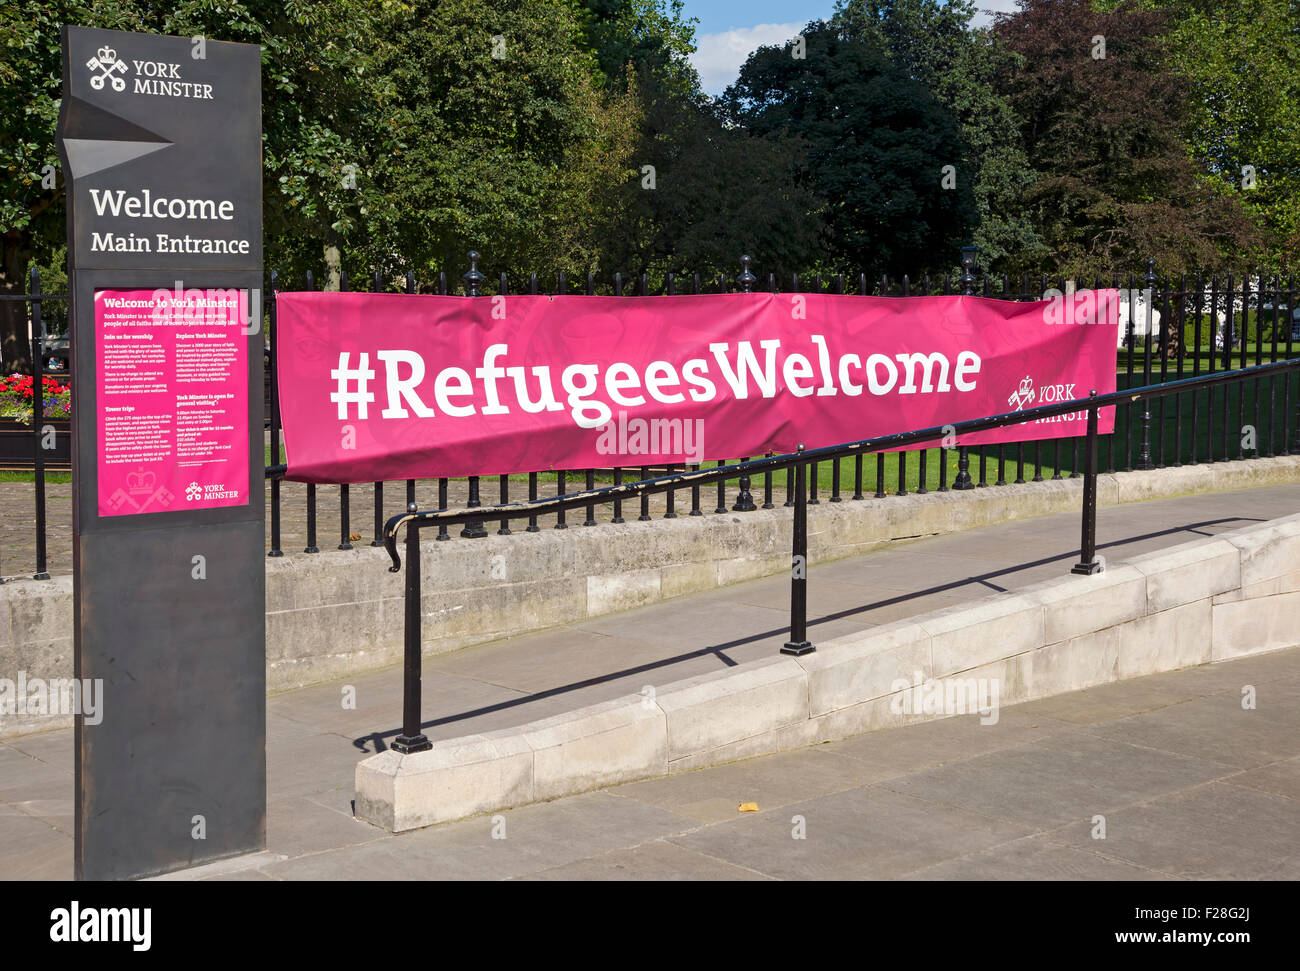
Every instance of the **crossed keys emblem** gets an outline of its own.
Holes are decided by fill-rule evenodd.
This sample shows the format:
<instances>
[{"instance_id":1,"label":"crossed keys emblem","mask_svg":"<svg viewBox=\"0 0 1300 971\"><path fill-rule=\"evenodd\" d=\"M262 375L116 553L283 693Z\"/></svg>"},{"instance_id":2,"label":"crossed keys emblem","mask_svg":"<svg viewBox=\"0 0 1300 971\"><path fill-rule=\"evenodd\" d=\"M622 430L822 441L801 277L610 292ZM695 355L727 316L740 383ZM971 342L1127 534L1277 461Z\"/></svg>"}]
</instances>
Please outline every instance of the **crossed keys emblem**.
<instances>
[{"instance_id":1,"label":"crossed keys emblem","mask_svg":"<svg viewBox=\"0 0 1300 971\"><path fill-rule=\"evenodd\" d=\"M110 509L115 513L129 502L135 513L145 512L152 506L169 506L175 498L174 494L164 486L156 486L157 475L143 464L126 475L126 488L118 487L109 498Z\"/></svg>"},{"instance_id":2,"label":"crossed keys emblem","mask_svg":"<svg viewBox=\"0 0 1300 971\"><path fill-rule=\"evenodd\" d=\"M141 513L148 511L151 506L165 507L170 505L175 496L171 491L164 486L160 486L151 493L146 494L143 498L139 500L125 489L119 488L112 494L109 500L109 507L115 512L128 503L133 507L134 512Z\"/></svg>"},{"instance_id":3,"label":"crossed keys emblem","mask_svg":"<svg viewBox=\"0 0 1300 971\"><path fill-rule=\"evenodd\" d=\"M1020 411L1026 406L1033 403L1035 396L1032 378L1027 376L1021 381L1018 389L1009 396L1008 402L1016 411Z\"/></svg>"},{"instance_id":4,"label":"crossed keys emblem","mask_svg":"<svg viewBox=\"0 0 1300 971\"><path fill-rule=\"evenodd\" d=\"M96 90L102 90L106 80L110 81L114 91L122 91L125 87L125 81L116 74L126 74L128 69L125 63L117 59L116 51L109 47L105 46L100 48L95 56L88 60L86 65L89 70L104 72L92 76L90 80L91 87Z\"/></svg>"}]
</instances>

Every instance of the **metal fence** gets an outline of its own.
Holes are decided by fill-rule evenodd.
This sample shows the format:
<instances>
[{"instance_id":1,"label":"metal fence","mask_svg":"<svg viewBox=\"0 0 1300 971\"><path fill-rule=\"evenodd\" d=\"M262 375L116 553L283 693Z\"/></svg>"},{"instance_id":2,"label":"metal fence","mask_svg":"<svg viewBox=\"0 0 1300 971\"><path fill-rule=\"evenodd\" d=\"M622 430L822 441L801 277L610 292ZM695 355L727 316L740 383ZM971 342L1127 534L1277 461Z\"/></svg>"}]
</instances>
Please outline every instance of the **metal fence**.
<instances>
[{"instance_id":1,"label":"metal fence","mask_svg":"<svg viewBox=\"0 0 1300 971\"><path fill-rule=\"evenodd\" d=\"M1125 338L1117 347L1117 386L1120 390L1212 374L1292 357L1299 338L1296 281L1246 274L1160 280L1149 262L1145 274L1091 280L1092 288L1113 287L1131 295L1120 316ZM1300 453L1300 385L1291 371L1257 375L1230 388L1214 384L1183 388L1177 394L1117 401L1115 432L1101 438L1100 466L1107 472ZM518 293L635 295L751 291L852 293L892 297L963 293L1024 302L1071 290L1064 279L976 275L974 247L965 247L961 273L909 278L794 275L788 280L755 276L745 256L735 277L667 276L652 290L647 276L571 279L561 272L549 288L536 275L483 274L475 252L457 290L467 296ZM808 470L808 503L842 502L926 492L973 489L1081 476L1081 437L953 449L925 449L897 451L895 481L887 481L886 455L877 451L873 470L865 452L812 462ZM304 553L319 553L323 499L338 524L338 549L350 550L361 535L354 531L351 486L337 483L326 497L316 484L286 483L278 398L275 294L282 289L316 289L313 273L300 282L283 280L274 270L269 276L266 335L268 556L283 556L283 524L288 514L305 525ZM765 470L756 489L753 471L735 471L662 489L663 505L652 512L649 492L635 496L637 520L748 511L794 505L794 474L777 483L775 470ZM572 484L592 493L599 483L620 484L675 472L700 471L700 466L642 467L543 472L504 469L495 477L498 502L568 495ZM416 481L372 483L371 546L381 546L386 516L417 501L444 510L454 504L480 510L486 485L479 476L465 480L438 479L417 485ZM35 577L46 578L46 471L53 468L45 423L18 430L31 445L22 462L8 467L29 469L34 479ZM29 293L2 296L26 302L33 332L34 384L39 394L44 359L57 339L46 331L44 305L66 302L66 294L41 294L39 275L32 269ZM598 501L533 511L523 530L570 527L569 513L581 510L583 527L596 527ZM465 521L455 535L469 539L512 532L511 518L486 515ZM425 282L407 273L400 290L447 294L452 291L446 271ZM625 497L615 496L608 522L625 522ZM367 282L373 291L395 288L376 272ZM819 489L819 462L831 464L827 490ZM738 457L712 456L706 468L719 469ZM1147 326L1146 310L1159 311L1160 327ZM436 538L453 539L447 523L442 522ZM355 281L342 274L340 289L354 288Z\"/></svg>"},{"instance_id":2,"label":"metal fence","mask_svg":"<svg viewBox=\"0 0 1300 971\"><path fill-rule=\"evenodd\" d=\"M2 444L18 446L12 449L13 461L0 460L0 467L16 468L24 472L30 469L33 478L34 528L34 580L50 579L47 561L47 467L70 468L70 423L60 430L45 420L44 382L46 357L51 343L67 332L67 294L42 294L38 268L32 267L29 276L29 292L25 294L1 294L0 300L20 300L26 304L32 372L32 417L30 430L19 427L0 431L9 441ZM55 328L55 335L50 334L46 325L47 305L52 303L64 308L62 327ZM68 455L68 465L51 458L61 452ZM29 453L21 446L24 433L30 447Z\"/></svg>"},{"instance_id":3,"label":"metal fence","mask_svg":"<svg viewBox=\"0 0 1300 971\"><path fill-rule=\"evenodd\" d=\"M1295 282L1246 277L1238 285L1233 274L1160 283L1150 262L1144 275L1093 281L1096 290L1107 286L1151 297L1143 302L1175 326L1147 327L1133 299L1128 302L1124 348L1117 348L1117 388L1179 379L1187 369L1197 376L1249 364L1249 337L1255 336L1254 364L1290 357L1295 339L1290 317L1296 305ZM1289 453L1300 448L1300 422L1290 423L1292 397L1300 395L1291 373L1255 379L1251 395L1239 385L1235 411L1225 393L1217 402L1213 388L1189 390L1168 407L1163 396L1154 415L1149 400L1139 412L1135 400L1119 405L1115 433L1104 437L1107 472ZM943 450L899 451L894 495L907 495L910 470L917 472L917 493L998 486L1080 475L1080 438L957 448L957 468L951 484ZM864 273L855 279L792 276L789 291L911 296L958 293L1021 301L1042 300L1050 288L1067 293L1067 281L1023 276L1014 289L1010 278L977 277L974 272L975 249L966 247L960 276L867 280ZM664 518L676 518L689 492L689 515L749 511L774 508L773 474L764 474L760 505L752 490L752 476L742 472L716 479L716 506L702 496L703 484L665 490ZM517 290L504 271L493 288L478 267L479 255L471 251L462 289L465 296L522 293L648 295L651 291L643 273L630 288L621 273L601 282L590 273L576 286L561 272L553 289L540 289L537 274L530 274ZM275 337L275 291L288 288L272 273L270 302L271 434L270 556L282 556L280 527L283 501ZM735 278L716 278L706 287L698 273L684 281L667 274L657 294L753 291L759 282L746 255ZM618 485L627 480L648 478L652 471L684 471L686 467L641 467L554 472L554 495L567 495L571 475L587 493L596 489L598 476ZM863 454L856 454L850 471L833 462L828 502L844 501L848 474L852 477L851 501L867 498L868 475ZM318 552L318 486L307 483L304 496L307 532L306 553ZM338 485L339 549L352 549L350 486ZM373 483L373 546L380 546L385 514L385 482ZM511 481L511 469L497 475L499 502L507 505L525 484ZM889 496L884 453L876 453L873 497ZM483 482L475 476L467 480L465 508L482 508ZM462 523L461 538L484 538L491 516ZM533 470L527 472L526 500L538 500L543 477ZM821 503L817 462L809 470L809 504ZM437 509L449 509L449 479L437 479ZM596 501L582 506L584 527L597 526ZM637 519L651 521L649 494L640 494ZM568 507L555 510L552 528L568 529ZM615 497L610 522L624 523L624 500ZM445 295L449 292L446 272L425 290ZM405 505L416 501L416 482L405 480ZM541 512L529 517L526 532L540 529ZM786 481L784 505L792 505L793 481ZM501 518L496 533L510 535L510 521ZM778 280L769 274L765 289L778 293ZM416 280L407 274L405 292L416 292ZM436 539L453 538L444 522ZM734 502L728 493L728 479L736 479ZM736 457L712 457L716 468ZM315 279L308 273L305 288L315 290ZM385 289L377 273L370 288ZM1256 430L1254 439L1240 431L1247 426ZM349 279L343 274L339 288L349 289Z\"/></svg>"}]
</instances>

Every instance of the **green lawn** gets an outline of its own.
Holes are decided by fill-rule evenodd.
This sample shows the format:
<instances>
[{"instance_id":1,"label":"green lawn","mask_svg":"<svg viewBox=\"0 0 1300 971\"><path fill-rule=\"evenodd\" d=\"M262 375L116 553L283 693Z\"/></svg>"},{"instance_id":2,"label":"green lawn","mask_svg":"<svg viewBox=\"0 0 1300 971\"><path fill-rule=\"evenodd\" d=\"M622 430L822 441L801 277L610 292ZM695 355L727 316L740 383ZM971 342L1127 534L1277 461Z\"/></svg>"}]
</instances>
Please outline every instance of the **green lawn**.
<instances>
[{"instance_id":1,"label":"green lawn","mask_svg":"<svg viewBox=\"0 0 1300 971\"><path fill-rule=\"evenodd\" d=\"M1300 378L1293 374L1241 382L1229 387L1188 392L1150 402L1151 413L1150 434L1152 457L1163 456L1165 464L1205 461L1208 456L1220 461L1225 455L1225 427L1227 431L1227 453L1232 458L1256 454L1248 447L1252 432L1259 455L1273 454L1285 454L1284 425L1294 441L1300 388ZM1124 469L1137 462L1142 426L1142 405L1121 405L1116 408L1116 435L1103 438L1100 448L1100 468ZM1124 375L1119 375L1118 389L1129 386ZM1134 375L1134 385L1142 383L1140 375ZM1124 457L1127 441L1129 458Z\"/></svg>"},{"instance_id":2,"label":"green lawn","mask_svg":"<svg viewBox=\"0 0 1300 971\"><path fill-rule=\"evenodd\" d=\"M34 483L35 477L33 472L15 471L0 471L0 482L30 482ZM47 483L69 483L71 479L71 472L52 472L46 471L45 478Z\"/></svg>"},{"instance_id":3,"label":"green lawn","mask_svg":"<svg viewBox=\"0 0 1300 971\"><path fill-rule=\"evenodd\" d=\"M1196 438L1195 459L1203 462L1210 454L1218 461L1224 457L1225 389L1205 389L1151 402L1151 447L1153 456L1163 455L1166 463L1193 461L1193 432ZM1273 454L1284 454L1283 416L1293 441L1300 397L1300 375L1243 382L1226 390L1229 456L1256 454L1242 445L1249 444L1250 425L1260 454L1268 455L1270 438ZM1123 469L1137 466L1141 434L1141 410L1133 405L1117 406L1116 435L1102 437L1099 447L1099 469ZM1023 444L1025 482L1034 479L1039 448L1042 454L1042 478L1051 478L1056 472L1057 441ZM907 452L902 486L907 493L916 492L920 485L919 452ZM899 452L884 455L884 488L889 495L899 492ZM855 459L849 458L840 461L840 494L847 499L855 490ZM877 456L863 456L863 495L874 495L877 487ZM941 449L928 449L926 489L938 490ZM830 498L834 472L832 463L824 462L818 466L817 487L819 498ZM1005 482L1016 481L1019 445L1002 446ZM998 481L998 446L983 447L988 484ZM1074 467L1074 439L1060 441L1062 475L1068 476ZM1141 357L1137 354L1132 384L1123 369L1117 376L1117 389L1142 384ZM556 472L538 473L541 494L554 494ZM526 496L527 474L511 475L511 496ZM0 481L33 482L32 472L0 472ZM949 487L956 478L958 457L955 449L946 453ZM774 475L774 502L784 502L785 472ZM582 487L586 477L580 472L566 473L566 492ZM979 482L979 449L971 448L971 478ZM47 483L66 483L71 480L68 472L46 472ZM760 476L750 487L760 505L763 482ZM1161 375L1159 359L1153 359L1152 380L1158 383ZM598 485L612 484L612 473L597 474ZM736 479L728 482L729 504L734 501ZM495 483L484 483L484 496L495 495ZM1191 360L1185 361L1182 376L1192 376ZM271 465L270 447L265 448L265 463ZM1254 348L1248 348L1248 363L1254 363ZM1178 373L1171 364L1165 371L1171 377ZM710 508L706 497L701 498L701 508ZM713 491L716 506L716 485L705 488ZM629 469L624 478L630 479L635 473ZM1240 359L1234 352L1234 367Z\"/></svg>"}]
</instances>

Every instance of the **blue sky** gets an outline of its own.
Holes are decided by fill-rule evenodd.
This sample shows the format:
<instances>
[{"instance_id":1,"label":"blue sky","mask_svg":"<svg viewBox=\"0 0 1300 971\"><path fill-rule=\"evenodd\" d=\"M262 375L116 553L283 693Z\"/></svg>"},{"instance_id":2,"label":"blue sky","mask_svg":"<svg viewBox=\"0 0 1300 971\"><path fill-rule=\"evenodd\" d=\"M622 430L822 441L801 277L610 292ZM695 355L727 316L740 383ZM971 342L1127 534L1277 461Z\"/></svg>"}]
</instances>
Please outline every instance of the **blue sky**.
<instances>
[{"instance_id":1,"label":"blue sky","mask_svg":"<svg viewBox=\"0 0 1300 971\"><path fill-rule=\"evenodd\" d=\"M718 95L734 80L747 55L759 46L783 43L799 32L810 20L827 18L833 11L836 0L803 0L793 3L788 0L684 0L684 17L697 17L696 37L697 51L692 59L700 76L704 92ZM1015 0L976 0L982 13L974 20L978 26L991 19L985 11L1004 11L1014 9Z\"/></svg>"}]
</instances>

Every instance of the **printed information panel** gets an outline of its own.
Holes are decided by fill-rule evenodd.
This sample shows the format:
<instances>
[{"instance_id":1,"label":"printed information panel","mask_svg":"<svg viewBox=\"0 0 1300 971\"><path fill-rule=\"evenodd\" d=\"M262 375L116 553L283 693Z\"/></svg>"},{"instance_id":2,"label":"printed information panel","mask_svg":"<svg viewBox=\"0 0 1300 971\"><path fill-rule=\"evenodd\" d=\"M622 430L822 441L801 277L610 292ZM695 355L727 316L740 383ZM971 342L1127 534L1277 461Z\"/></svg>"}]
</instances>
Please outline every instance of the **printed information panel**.
<instances>
[{"instance_id":1,"label":"printed information panel","mask_svg":"<svg viewBox=\"0 0 1300 971\"><path fill-rule=\"evenodd\" d=\"M247 337L244 333L241 290L147 290L97 289L94 314L97 352L98 511L103 517L245 505L249 500L247 365Z\"/></svg>"}]
</instances>

